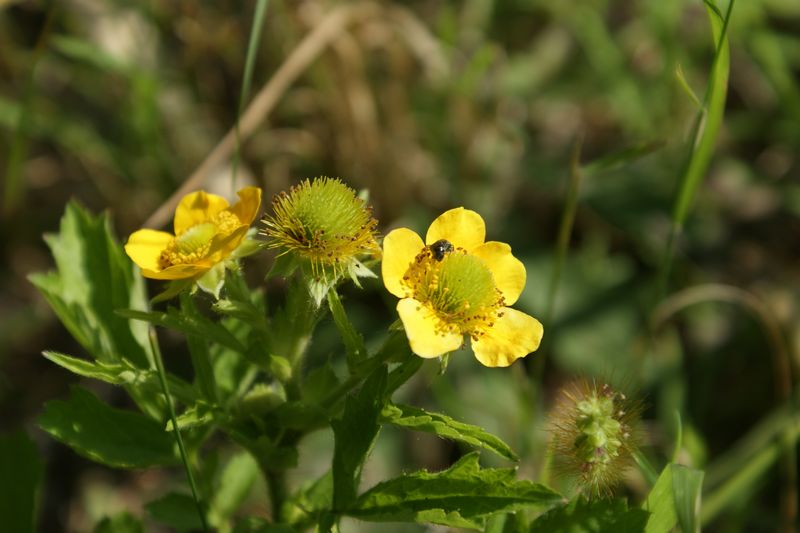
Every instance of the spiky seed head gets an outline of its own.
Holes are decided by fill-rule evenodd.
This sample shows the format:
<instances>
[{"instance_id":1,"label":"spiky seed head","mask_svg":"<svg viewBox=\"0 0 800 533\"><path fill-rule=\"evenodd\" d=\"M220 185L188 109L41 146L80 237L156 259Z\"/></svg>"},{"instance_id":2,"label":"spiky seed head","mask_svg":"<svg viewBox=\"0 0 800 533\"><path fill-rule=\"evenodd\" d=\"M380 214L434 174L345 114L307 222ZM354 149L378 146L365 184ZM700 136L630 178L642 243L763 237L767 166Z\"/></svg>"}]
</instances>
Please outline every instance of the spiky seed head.
<instances>
[{"instance_id":1,"label":"spiky seed head","mask_svg":"<svg viewBox=\"0 0 800 533\"><path fill-rule=\"evenodd\" d=\"M559 472L575 481L581 491L590 497L611 496L628 468L633 465L633 453L638 447L638 423L642 408L640 403L630 399L607 384L582 379L563 388L551 415L550 429L556 465Z\"/></svg>"}]
</instances>

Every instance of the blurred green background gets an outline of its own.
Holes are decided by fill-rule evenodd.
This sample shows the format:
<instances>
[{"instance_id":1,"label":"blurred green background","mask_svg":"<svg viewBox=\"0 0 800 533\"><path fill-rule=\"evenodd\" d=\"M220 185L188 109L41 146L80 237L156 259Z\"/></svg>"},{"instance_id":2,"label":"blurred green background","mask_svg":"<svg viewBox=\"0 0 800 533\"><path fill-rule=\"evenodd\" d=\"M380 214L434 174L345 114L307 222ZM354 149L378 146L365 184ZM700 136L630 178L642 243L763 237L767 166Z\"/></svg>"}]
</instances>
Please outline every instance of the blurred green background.
<instances>
[{"instance_id":1,"label":"blurred green background","mask_svg":"<svg viewBox=\"0 0 800 533\"><path fill-rule=\"evenodd\" d=\"M560 386L579 375L625 383L646 402L646 453L660 466L673 453L676 409L683 421L683 463L707 469L782 402L783 384L797 367L800 336L800 4L795 0L742 0L735 5L730 24L731 67L724 122L711 163L679 240L665 306L656 282L667 244L675 195L690 146L693 125L714 58L714 42L702 1L496 0L351 3L320 0L271 2L255 57L251 97L255 97L281 68L296 67L296 79L281 87L267 86L276 104L245 132L234 185L229 160L202 171L192 185L226 195L248 182L263 187L266 199L301 179L321 175L338 176L356 189L367 188L383 233L401 224L421 232L442 211L461 204L484 215L489 239L509 242L528 269L528 285L517 307L546 321L543 350L509 370L485 370L467 352L456 354L443 378L430 366L402 393L410 404L436 407L459 419L486 426L529 457L520 470L524 477L535 467L545 414L529 401L532 358L546 358L542 395L547 406ZM105 514L125 508L135 512L174 477L172 472L117 472L91 464L36 430L34 420L46 400L65 395L74 378L39 355L46 348L81 356L81 352L25 276L53 265L41 234L56 230L66 202L74 198L96 212L108 209L121 240L144 223L196 169L236 121L254 2L0 1L0 259L0 432L24 427L37 442L46 468L40 503L40 530L85 530ZM365 485L412 467L442 468L460 452L446 442L386 431L365 473ZM717 531L771 531L778 527L780 494L786 491L780 468L773 466L741 492L741 505L724 511L710 525ZM349 312L370 340L394 320L394 302L378 281L344 292ZM574 148L580 142L581 181L572 235L551 314L548 300ZM309 439L296 479L320 472L330 456L330 435L323 432ZM311 349L311 363L334 356L341 347L332 324L324 322ZM304 58L297 55L306 36L324 24L333 36ZM189 366L180 338L166 338L173 367ZM248 263L254 281L261 280L270 261L265 256ZM634 474L625 489L635 498L645 489ZM110 401L126 405L121 393L95 388ZM267 505L255 495L248 511L266 513Z\"/></svg>"}]
</instances>

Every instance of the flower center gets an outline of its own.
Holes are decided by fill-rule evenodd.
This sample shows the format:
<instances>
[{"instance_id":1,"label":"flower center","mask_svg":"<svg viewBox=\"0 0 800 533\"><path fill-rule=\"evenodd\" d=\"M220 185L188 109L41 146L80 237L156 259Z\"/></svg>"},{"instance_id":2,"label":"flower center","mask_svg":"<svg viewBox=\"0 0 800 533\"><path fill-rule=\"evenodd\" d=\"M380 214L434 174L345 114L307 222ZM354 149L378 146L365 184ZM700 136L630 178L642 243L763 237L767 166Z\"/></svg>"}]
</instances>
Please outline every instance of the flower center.
<instances>
[{"instance_id":1,"label":"flower center","mask_svg":"<svg viewBox=\"0 0 800 533\"><path fill-rule=\"evenodd\" d=\"M197 224L189 228L179 235L175 236L161 253L159 260L162 269L174 265L195 263L208 255L214 237L218 235L227 235L237 228L241 223L237 217L228 211L223 211L212 217L209 221Z\"/></svg>"},{"instance_id":2,"label":"flower center","mask_svg":"<svg viewBox=\"0 0 800 533\"><path fill-rule=\"evenodd\" d=\"M404 276L403 281L413 298L432 307L439 321L437 330L469 334L475 339L484 334L502 314L500 310L504 304L502 295L496 286L492 273L482 260L467 253L459 247L443 256L426 246L416 257Z\"/></svg>"}]
</instances>

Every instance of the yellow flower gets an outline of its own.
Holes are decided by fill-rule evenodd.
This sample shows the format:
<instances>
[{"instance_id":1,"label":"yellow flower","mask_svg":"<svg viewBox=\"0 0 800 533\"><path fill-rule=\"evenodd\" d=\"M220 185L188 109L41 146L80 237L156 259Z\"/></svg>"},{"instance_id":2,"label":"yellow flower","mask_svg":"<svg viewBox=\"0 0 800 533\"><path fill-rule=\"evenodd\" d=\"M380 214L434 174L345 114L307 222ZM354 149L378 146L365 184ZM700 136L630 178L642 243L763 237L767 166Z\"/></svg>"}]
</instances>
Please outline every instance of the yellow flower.
<instances>
[{"instance_id":1,"label":"yellow flower","mask_svg":"<svg viewBox=\"0 0 800 533\"><path fill-rule=\"evenodd\" d=\"M261 200L261 190L256 187L247 187L238 191L239 201L232 206L222 197L202 191L193 192L183 197L176 210L174 220L174 235L167 232L148 229L142 229L133 233L125 246L126 253L141 269L143 276L154 279L171 280L198 278L229 257L241 243L258 212Z\"/></svg>"},{"instance_id":2,"label":"yellow flower","mask_svg":"<svg viewBox=\"0 0 800 533\"><path fill-rule=\"evenodd\" d=\"M469 335L475 357L487 367L504 367L538 348L543 334L542 323L529 315L507 307L516 301L524 288L526 277L524 265L512 255L510 245L498 242L485 242L485 223L478 213L461 207L444 212L429 227L424 244L419 235L407 228L394 229L384 238L382 271L384 283L389 292L401 298L397 308L413 351L421 357L432 358L454 351L462 345L464 335Z\"/></svg>"}]
</instances>

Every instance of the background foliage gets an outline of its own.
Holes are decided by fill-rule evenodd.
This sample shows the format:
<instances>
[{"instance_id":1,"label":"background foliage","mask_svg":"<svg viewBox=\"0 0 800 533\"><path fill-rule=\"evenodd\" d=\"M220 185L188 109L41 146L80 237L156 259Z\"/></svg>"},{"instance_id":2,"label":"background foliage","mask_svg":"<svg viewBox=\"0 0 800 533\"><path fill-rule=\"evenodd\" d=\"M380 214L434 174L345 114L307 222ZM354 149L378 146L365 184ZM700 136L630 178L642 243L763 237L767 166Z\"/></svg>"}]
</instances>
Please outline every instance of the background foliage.
<instances>
[{"instance_id":1,"label":"background foliage","mask_svg":"<svg viewBox=\"0 0 800 533\"><path fill-rule=\"evenodd\" d=\"M788 402L800 345L797 251L800 246L800 6L792 0L753 0L736 4L730 23L730 73L722 127L679 236L669 282L659 289L678 187L692 149L692 129L714 65L714 43L703 4L698 1L657 2L500 0L351 3L311 0L270 3L255 56L251 93L257 101L264 87L275 106L243 126L236 184L256 183L271 195L304 177L338 175L355 188L367 188L384 232L399 224L421 230L442 210L463 204L485 216L490 238L510 243L528 269L528 286L517 306L545 322L545 346L528 363L532 372L542 371L545 399L576 375L623 381L647 401L646 451L659 466L672 456L678 428L682 429L680 461L706 470L705 488L721 487L737 473L753 473L732 488L741 506L716 509L708 525L718 530L773 530L780 521L779 501L787 491L787 469L774 460L759 470L750 462L782 428L798 423L793 410L775 410ZM0 2L0 166L3 170L0 279L0 448L29 449L27 439L10 431L25 428L42 454L16 466L44 476L38 511L42 530L85 530L119 510L139 514L153 490L166 492L179 472L167 470L122 473L87 462L32 427L46 400L68 397L75 379L39 354L46 348L76 355L104 348L75 344L26 277L53 264L41 234L55 231L68 200L74 197L95 212L107 209L121 238L137 228L192 174L236 121L254 4L234 2ZM520 364L507 371L487 371L465 353L454 356L444 378L427 366L404 392L414 405L429 406L500 435L522 458L520 476L533 468L543 413L532 404ZM365 486L411 467L448 468L463 452L447 441L385 430L363 475ZM361 332L375 332L393 320L393 300L377 282L367 282L364 291L345 289L349 315ZM322 432L305 441L295 483L317 478L331 457L330 434ZM194 186L231 194L230 165L210 165L193 174ZM333 322L322 322L309 356L318 362L343 352ZM564 262L557 260L560 215L570 198L576 202L573 232ZM166 363L178 375L191 368L182 338L163 338ZM93 394L126 408L119 390L92 385ZM646 492L643 480L633 475L625 489L639 498ZM329 43L303 40L319 26L333 35ZM288 70L298 75L294 83L274 84L275 75ZM254 514L265 506L257 488L248 504ZM559 273L558 291L549 304L554 265ZM91 257L100 261L108 251L92 250Z\"/></svg>"}]
</instances>

